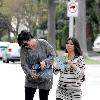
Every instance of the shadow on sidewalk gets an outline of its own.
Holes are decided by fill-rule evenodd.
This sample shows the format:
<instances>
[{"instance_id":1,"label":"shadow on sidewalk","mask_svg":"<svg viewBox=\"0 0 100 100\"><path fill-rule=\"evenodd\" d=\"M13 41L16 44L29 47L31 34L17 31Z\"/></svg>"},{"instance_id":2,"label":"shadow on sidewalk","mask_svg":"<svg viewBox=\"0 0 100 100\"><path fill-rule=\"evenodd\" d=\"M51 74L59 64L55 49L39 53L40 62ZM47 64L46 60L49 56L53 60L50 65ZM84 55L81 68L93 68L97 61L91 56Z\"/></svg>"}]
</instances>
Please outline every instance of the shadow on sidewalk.
<instances>
[{"instance_id":1,"label":"shadow on sidewalk","mask_svg":"<svg viewBox=\"0 0 100 100\"><path fill-rule=\"evenodd\" d=\"M96 53L98 52L91 51L88 51L88 56L92 57L95 56L100 56L100 52Z\"/></svg>"},{"instance_id":2,"label":"shadow on sidewalk","mask_svg":"<svg viewBox=\"0 0 100 100\"><path fill-rule=\"evenodd\" d=\"M88 51L88 56L91 57L96 56L100 56L100 51L99 53L92 51ZM59 55L63 55L65 51L63 50L57 50L57 54Z\"/></svg>"}]
</instances>

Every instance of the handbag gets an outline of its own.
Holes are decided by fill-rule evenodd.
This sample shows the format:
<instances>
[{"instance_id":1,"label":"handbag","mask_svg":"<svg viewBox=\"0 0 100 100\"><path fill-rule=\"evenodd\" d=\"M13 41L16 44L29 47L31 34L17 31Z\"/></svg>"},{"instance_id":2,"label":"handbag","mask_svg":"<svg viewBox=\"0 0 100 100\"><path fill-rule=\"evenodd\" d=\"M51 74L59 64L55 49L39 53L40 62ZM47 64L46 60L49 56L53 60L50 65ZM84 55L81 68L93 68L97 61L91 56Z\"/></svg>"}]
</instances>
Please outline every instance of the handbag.
<instances>
[{"instance_id":1,"label":"handbag","mask_svg":"<svg viewBox=\"0 0 100 100\"><path fill-rule=\"evenodd\" d=\"M41 71L40 64L35 64L33 67L32 65L33 71L34 69L37 76L39 82L43 82L48 81L48 82L53 80L53 74L52 65L46 65L44 69L42 70Z\"/></svg>"},{"instance_id":2,"label":"handbag","mask_svg":"<svg viewBox=\"0 0 100 100\"><path fill-rule=\"evenodd\" d=\"M54 62L59 66L59 69L57 70L61 70L63 72L68 65L66 62L66 58L63 56L58 56L54 58Z\"/></svg>"}]
</instances>

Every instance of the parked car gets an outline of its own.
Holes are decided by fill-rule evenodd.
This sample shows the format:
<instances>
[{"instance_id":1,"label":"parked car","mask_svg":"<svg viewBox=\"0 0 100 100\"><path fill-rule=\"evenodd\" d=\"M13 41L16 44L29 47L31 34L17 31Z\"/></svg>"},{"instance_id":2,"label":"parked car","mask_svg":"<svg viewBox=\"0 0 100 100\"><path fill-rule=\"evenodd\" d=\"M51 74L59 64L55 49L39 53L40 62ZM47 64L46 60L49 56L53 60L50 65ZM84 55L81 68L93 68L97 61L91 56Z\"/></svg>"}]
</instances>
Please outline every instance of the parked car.
<instances>
[{"instance_id":1,"label":"parked car","mask_svg":"<svg viewBox=\"0 0 100 100\"><path fill-rule=\"evenodd\" d=\"M10 43L8 42L0 42L0 59L2 59L2 52L7 48Z\"/></svg>"},{"instance_id":2,"label":"parked car","mask_svg":"<svg viewBox=\"0 0 100 100\"><path fill-rule=\"evenodd\" d=\"M95 40L93 44L93 48L92 46L93 51L98 52L100 52L100 35L98 35L98 36Z\"/></svg>"},{"instance_id":3,"label":"parked car","mask_svg":"<svg viewBox=\"0 0 100 100\"><path fill-rule=\"evenodd\" d=\"M2 61L6 63L9 63L9 61L13 62L18 61L20 61L20 48L18 44L16 43L10 43L8 47L3 51L2 57Z\"/></svg>"}]
</instances>

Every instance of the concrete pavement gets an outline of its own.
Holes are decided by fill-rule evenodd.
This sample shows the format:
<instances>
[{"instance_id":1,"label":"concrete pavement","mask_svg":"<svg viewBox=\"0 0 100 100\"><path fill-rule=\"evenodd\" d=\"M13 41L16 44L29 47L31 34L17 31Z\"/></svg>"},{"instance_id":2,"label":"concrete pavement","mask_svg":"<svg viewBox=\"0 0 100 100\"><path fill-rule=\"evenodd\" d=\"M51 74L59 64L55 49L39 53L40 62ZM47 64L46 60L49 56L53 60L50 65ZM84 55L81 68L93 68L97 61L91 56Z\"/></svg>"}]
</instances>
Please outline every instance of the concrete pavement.
<instances>
[{"instance_id":1,"label":"concrete pavement","mask_svg":"<svg viewBox=\"0 0 100 100\"><path fill-rule=\"evenodd\" d=\"M88 56L91 60L92 59L100 61L100 53L97 53L93 51L88 51ZM64 50L57 50L57 54L59 55L63 55L64 54Z\"/></svg>"},{"instance_id":2,"label":"concrete pavement","mask_svg":"<svg viewBox=\"0 0 100 100\"><path fill-rule=\"evenodd\" d=\"M100 52L98 53L97 53L93 51L88 51L88 54L90 58L96 60L100 61Z\"/></svg>"},{"instance_id":3,"label":"concrete pavement","mask_svg":"<svg viewBox=\"0 0 100 100\"><path fill-rule=\"evenodd\" d=\"M8 63L10 64L2 63L0 60L0 83L1 81L0 86L0 100L24 100L24 80L25 76L20 66L20 63ZM91 65L86 65L86 67L84 68L86 68L85 72L86 76L86 80L82 85L82 92L83 90L82 100L100 100L100 94L99 96L100 92L100 64L93 64ZM56 90L59 78L59 73L58 75L54 75L54 79L53 86L50 92L49 96L49 100L56 100ZM39 98L38 89L35 95L34 100L39 100ZM93 53L92 54L90 57L93 57L94 60L94 56L95 57ZM95 56L98 57L99 60L99 54ZM61 51L60 54L65 53Z\"/></svg>"}]
</instances>

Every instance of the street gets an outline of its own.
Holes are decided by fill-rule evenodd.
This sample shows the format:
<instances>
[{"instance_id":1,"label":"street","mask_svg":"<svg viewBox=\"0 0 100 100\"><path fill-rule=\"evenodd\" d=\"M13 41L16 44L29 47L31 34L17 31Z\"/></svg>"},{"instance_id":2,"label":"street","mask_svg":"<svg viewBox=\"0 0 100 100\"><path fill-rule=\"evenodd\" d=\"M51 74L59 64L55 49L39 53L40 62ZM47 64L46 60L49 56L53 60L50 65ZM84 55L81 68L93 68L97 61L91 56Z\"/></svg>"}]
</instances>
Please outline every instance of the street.
<instances>
[{"instance_id":1,"label":"street","mask_svg":"<svg viewBox=\"0 0 100 100\"><path fill-rule=\"evenodd\" d=\"M24 76L25 76L20 66L20 62L12 63L11 62L7 64L6 63L2 63L2 61L0 61L0 100L24 100ZM95 64L91 65L86 65L86 69L85 71L86 77L86 81L82 84L82 88L83 94L82 100L100 100L100 94L99 96L100 90L100 65L96 65ZM50 92L49 96L49 100L55 100L56 96L56 87L58 82L59 74L58 75L54 75L54 82L52 90ZM34 100L39 100L38 97L38 89L35 95Z\"/></svg>"},{"instance_id":2,"label":"street","mask_svg":"<svg viewBox=\"0 0 100 100\"><path fill-rule=\"evenodd\" d=\"M100 100L100 94L99 96L100 90L100 65L94 65L96 64L92 65L86 65L86 82L84 82L82 88L83 92L83 96L82 100Z\"/></svg>"}]
</instances>

